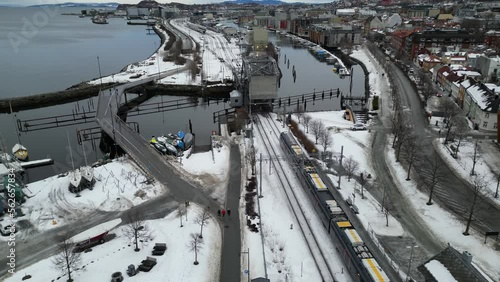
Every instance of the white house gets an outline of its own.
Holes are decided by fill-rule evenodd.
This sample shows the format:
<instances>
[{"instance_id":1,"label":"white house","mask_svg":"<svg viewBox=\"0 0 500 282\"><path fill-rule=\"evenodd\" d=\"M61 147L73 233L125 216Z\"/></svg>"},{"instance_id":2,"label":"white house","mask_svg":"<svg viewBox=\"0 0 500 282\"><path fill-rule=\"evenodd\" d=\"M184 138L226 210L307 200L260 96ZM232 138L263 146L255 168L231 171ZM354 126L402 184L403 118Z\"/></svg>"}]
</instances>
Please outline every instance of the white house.
<instances>
[{"instance_id":1,"label":"white house","mask_svg":"<svg viewBox=\"0 0 500 282\"><path fill-rule=\"evenodd\" d=\"M464 106L464 111L469 119L474 123L474 129L477 129L487 131L497 131L498 124L497 123L497 113L499 108L500 100L499 96L500 94L500 87L492 84L477 83L465 89Z\"/></svg>"}]
</instances>

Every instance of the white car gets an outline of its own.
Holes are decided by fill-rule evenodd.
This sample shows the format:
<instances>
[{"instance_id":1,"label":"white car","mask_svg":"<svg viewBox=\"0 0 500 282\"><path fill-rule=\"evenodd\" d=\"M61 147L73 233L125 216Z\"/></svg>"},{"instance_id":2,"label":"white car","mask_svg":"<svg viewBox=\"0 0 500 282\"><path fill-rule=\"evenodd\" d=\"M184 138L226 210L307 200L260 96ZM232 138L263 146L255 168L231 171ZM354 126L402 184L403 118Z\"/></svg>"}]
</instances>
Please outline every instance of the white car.
<instances>
[{"instance_id":1,"label":"white car","mask_svg":"<svg viewBox=\"0 0 500 282\"><path fill-rule=\"evenodd\" d=\"M360 123L356 123L358 124L355 124L349 128L353 131L361 130L365 130L367 129L365 125Z\"/></svg>"}]
</instances>

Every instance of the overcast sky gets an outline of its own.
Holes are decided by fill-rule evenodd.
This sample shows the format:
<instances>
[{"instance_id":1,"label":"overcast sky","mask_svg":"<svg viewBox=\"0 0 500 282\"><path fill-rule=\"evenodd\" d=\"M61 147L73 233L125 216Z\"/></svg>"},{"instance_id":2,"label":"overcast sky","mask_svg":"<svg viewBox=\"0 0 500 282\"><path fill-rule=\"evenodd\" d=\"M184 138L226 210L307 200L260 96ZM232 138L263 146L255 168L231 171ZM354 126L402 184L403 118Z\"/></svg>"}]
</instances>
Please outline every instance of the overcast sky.
<instances>
[{"instance_id":1,"label":"overcast sky","mask_svg":"<svg viewBox=\"0 0 500 282\"><path fill-rule=\"evenodd\" d=\"M31 5L46 4L63 3L67 2L88 3L96 3L113 2L133 4L137 4L141 0L121 0L117 1L111 0L0 0L0 4L10 4L27 6ZM219 2L223 2L225 0L177 0L173 1L156 1L160 3L176 2L190 4L199 4ZM332 0L281 0L287 2L306 2L311 3L332 2Z\"/></svg>"}]
</instances>

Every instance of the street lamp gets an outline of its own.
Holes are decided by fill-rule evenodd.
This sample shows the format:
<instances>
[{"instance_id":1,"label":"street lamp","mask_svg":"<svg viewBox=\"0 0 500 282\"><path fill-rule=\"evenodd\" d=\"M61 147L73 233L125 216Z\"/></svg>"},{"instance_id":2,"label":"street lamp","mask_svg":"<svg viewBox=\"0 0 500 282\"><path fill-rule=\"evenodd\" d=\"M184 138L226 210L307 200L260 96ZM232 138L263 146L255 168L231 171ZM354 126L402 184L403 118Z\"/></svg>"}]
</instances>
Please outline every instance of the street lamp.
<instances>
[{"instance_id":1,"label":"street lamp","mask_svg":"<svg viewBox=\"0 0 500 282\"><path fill-rule=\"evenodd\" d=\"M418 247L418 245L413 245L413 244L410 246L405 247L407 248L411 248L409 261L408 266L407 276L405 281L410 281L410 273L411 265L413 257L413 252L414 248Z\"/></svg>"}]
</instances>

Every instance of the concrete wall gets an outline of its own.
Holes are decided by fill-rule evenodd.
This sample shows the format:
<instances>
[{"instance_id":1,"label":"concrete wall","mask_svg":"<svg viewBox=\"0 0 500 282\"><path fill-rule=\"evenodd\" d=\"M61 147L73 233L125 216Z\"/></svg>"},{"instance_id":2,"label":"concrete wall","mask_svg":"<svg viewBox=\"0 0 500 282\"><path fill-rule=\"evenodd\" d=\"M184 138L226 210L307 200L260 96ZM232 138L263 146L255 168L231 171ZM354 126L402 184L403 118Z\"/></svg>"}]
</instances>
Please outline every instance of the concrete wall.
<instances>
[{"instance_id":1,"label":"concrete wall","mask_svg":"<svg viewBox=\"0 0 500 282\"><path fill-rule=\"evenodd\" d=\"M276 98L277 92L277 77L273 76L252 76L249 85L250 100L261 99L271 99Z\"/></svg>"}]
</instances>

